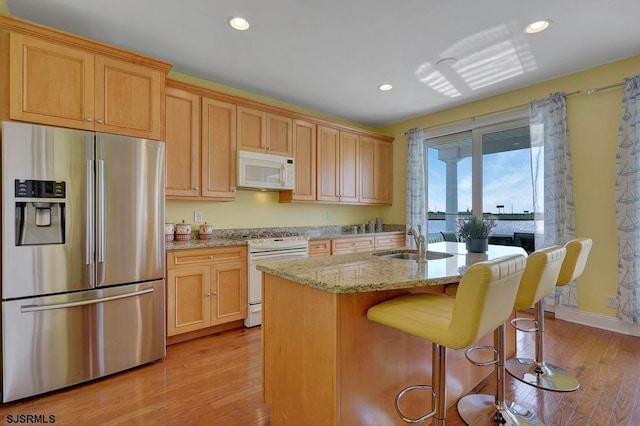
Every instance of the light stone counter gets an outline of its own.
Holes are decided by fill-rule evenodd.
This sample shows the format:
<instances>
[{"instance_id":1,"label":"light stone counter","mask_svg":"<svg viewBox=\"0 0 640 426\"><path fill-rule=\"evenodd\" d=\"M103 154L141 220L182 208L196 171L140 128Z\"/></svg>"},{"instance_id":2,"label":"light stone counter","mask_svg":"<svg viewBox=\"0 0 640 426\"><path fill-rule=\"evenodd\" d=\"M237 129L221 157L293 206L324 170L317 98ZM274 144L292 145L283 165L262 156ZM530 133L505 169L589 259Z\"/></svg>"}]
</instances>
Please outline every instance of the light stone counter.
<instances>
[{"instance_id":1,"label":"light stone counter","mask_svg":"<svg viewBox=\"0 0 640 426\"><path fill-rule=\"evenodd\" d=\"M373 253L387 253L407 251L401 249L311 258L304 260L274 262L258 265L257 269L269 274L332 293L361 293L375 291L412 288L453 283L459 282L465 270L474 263L512 254L522 254L526 256L526 252L521 247L490 245L487 253L467 253L464 243L440 242L427 245L427 250L431 252L450 253L450 257L432 260L419 264L414 260L390 259L377 256Z\"/></svg>"},{"instance_id":2,"label":"light stone counter","mask_svg":"<svg viewBox=\"0 0 640 426\"><path fill-rule=\"evenodd\" d=\"M198 239L194 239L186 241L179 241L165 242L165 251L205 248L225 247L236 246L246 246L247 242L243 240L222 238L215 238L208 240Z\"/></svg>"}]
</instances>

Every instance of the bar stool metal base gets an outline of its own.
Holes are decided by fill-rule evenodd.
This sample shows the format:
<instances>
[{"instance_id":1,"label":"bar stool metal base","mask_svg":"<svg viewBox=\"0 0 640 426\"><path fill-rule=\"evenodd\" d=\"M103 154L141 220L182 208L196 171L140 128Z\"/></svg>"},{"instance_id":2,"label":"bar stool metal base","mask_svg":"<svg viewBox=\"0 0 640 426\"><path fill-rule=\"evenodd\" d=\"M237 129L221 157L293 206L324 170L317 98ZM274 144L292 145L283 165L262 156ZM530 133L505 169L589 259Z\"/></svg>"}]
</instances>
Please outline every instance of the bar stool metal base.
<instances>
[{"instance_id":1,"label":"bar stool metal base","mask_svg":"<svg viewBox=\"0 0 640 426\"><path fill-rule=\"evenodd\" d=\"M533 386L541 389L561 392L569 392L577 390L581 386L575 375L568 371L555 365L545 362L536 363L534 359L512 358L506 361L506 369L508 373L516 379Z\"/></svg>"},{"instance_id":2,"label":"bar stool metal base","mask_svg":"<svg viewBox=\"0 0 640 426\"><path fill-rule=\"evenodd\" d=\"M545 425L533 412L515 403L504 402L496 406L494 395L475 394L463 397L458 402L457 409L461 417L466 424L474 426L493 425Z\"/></svg>"}]
</instances>

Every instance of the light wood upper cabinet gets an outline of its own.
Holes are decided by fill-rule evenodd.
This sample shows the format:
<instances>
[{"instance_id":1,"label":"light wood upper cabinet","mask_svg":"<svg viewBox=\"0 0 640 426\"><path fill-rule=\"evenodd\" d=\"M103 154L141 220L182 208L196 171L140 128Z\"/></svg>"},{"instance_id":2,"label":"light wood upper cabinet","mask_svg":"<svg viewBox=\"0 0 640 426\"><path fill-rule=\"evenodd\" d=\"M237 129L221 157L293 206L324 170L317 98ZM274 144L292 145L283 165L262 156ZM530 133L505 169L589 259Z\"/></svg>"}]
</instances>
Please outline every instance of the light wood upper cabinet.
<instances>
[{"instance_id":1,"label":"light wood upper cabinet","mask_svg":"<svg viewBox=\"0 0 640 426\"><path fill-rule=\"evenodd\" d=\"M93 130L159 140L164 138L163 115L163 95L165 74L159 70L68 46L57 42L12 32L10 36L10 119L89 130Z\"/></svg>"},{"instance_id":2,"label":"light wood upper cabinet","mask_svg":"<svg viewBox=\"0 0 640 426\"><path fill-rule=\"evenodd\" d=\"M339 185L339 148L340 144L339 131L333 128L319 125L317 128L317 200L322 201L331 201L336 202L340 200Z\"/></svg>"},{"instance_id":3,"label":"light wood upper cabinet","mask_svg":"<svg viewBox=\"0 0 640 426\"><path fill-rule=\"evenodd\" d=\"M161 71L116 59L96 55L95 66L96 71L95 112L95 130L110 133L125 134L138 137L158 140L164 138L162 107L165 76Z\"/></svg>"},{"instance_id":4,"label":"light wood upper cabinet","mask_svg":"<svg viewBox=\"0 0 640 426\"><path fill-rule=\"evenodd\" d=\"M167 87L165 96L166 104L166 132L165 136L166 148L166 196L189 196L196 197L200 195L199 187L200 181L200 96L181 89Z\"/></svg>"},{"instance_id":5,"label":"light wood upper cabinet","mask_svg":"<svg viewBox=\"0 0 640 426\"><path fill-rule=\"evenodd\" d=\"M238 149L242 150L265 153L275 155L292 156L293 152L293 136L292 125L293 121L291 118L266 112L248 107L238 106L238 120L237 124L238 144Z\"/></svg>"},{"instance_id":6,"label":"light wood upper cabinet","mask_svg":"<svg viewBox=\"0 0 640 426\"><path fill-rule=\"evenodd\" d=\"M378 204L392 204L392 168L393 164L392 151L392 144L387 142L365 137L360 137L359 156L359 169L360 185L359 200L361 203Z\"/></svg>"},{"instance_id":7,"label":"light wood upper cabinet","mask_svg":"<svg viewBox=\"0 0 640 426\"><path fill-rule=\"evenodd\" d=\"M359 136L350 132L340 131L340 146L339 165L340 171L339 177L340 183L340 196L339 198L341 202L358 202L359 182L359 155L358 148Z\"/></svg>"},{"instance_id":8,"label":"light wood upper cabinet","mask_svg":"<svg viewBox=\"0 0 640 426\"><path fill-rule=\"evenodd\" d=\"M202 103L202 196L225 200L235 199L236 195L236 105L208 98L203 98Z\"/></svg>"},{"instance_id":9,"label":"light wood upper cabinet","mask_svg":"<svg viewBox=\"0 0 640 426\"><path fill-rule=\"evenodd\" d=\"M94 98L95 86L94 55L88 52L17 33L10 33L10 119L89 130L94 130Z\"/></svg>"},{"instance_id":10,"label":"light wood upper cabinet","mask_svg":"<svg viewBox=\"0 0 640 426\"><path fill-rule=\"evenodd\" d=\"M392 204L393 200L393 147L390 142L382 141L377 141L374 161L375 179L375 184L374 191L377 203L386 204Z\"/></svg>"},{"instance_id":11,"label":"light wood upper cabinet","mask_svg":"<svg viewBox=\"0 0 640 426\"><path fill-rule=\"evenodd\" d=\"M280 202L291 201L316 201L316 125L302 120L293 120L293 152L295 172L295 186L293 191L280 191Z\"/></svg>"},{"instance_id":12,"label":"light wood upper cabinet","mask_svg":"<svg viewBox=\"0 0 640 426\"><path fill-rule=\"evenodd\" d=\"M167 181L166 194L167 198L188 199L197 199L227 201L234 200L236 196L236 105L200 95L196 89L190 91L191 86L172 81L170 86L166 88L166 153Z\"/></svg>"},{"instance_id":13,"label":"light wood upper cabinet","mask_svg":"<svg viewBox=\"0 0 640 426\"><path fill-rule=\"evenodd\" d=\"M275 155L289 156L289 157L293 155L293 119L279 115L268 113L267 116L267 142L266 140L267 153Z\"/></svg>"}]
</instances>

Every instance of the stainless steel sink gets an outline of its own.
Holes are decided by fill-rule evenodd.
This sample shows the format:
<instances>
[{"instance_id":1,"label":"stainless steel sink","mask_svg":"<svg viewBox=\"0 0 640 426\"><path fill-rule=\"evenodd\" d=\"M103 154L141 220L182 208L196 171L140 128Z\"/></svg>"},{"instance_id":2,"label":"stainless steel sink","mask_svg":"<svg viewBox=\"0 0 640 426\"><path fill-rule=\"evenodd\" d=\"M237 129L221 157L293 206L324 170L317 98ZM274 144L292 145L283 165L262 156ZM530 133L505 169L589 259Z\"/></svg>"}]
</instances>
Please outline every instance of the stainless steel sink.
<instances>
[{"instance_id":1,"label":"stainless steel sink","mask_svg":"<svg viewBox=\"0 0 640 426\"><path fill-rule=\"evenodd\" d=\"M390 251L383 252L373 253L373 255L386 259L414 260L418 259L417 251L413 250L405 250L403 251L396 251L388 252ZM451 254L438 252L426 251L426 260L434 260L446 258L454 256Z\"/></svg>"}]
</instances>

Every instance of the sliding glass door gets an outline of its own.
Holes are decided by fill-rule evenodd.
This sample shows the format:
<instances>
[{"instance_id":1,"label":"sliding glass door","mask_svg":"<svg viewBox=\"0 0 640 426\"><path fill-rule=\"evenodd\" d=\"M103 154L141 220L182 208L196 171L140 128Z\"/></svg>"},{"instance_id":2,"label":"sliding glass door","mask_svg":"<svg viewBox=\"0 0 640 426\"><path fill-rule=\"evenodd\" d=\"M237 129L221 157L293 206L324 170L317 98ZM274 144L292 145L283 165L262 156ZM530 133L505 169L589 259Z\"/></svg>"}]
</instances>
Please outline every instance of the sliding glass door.
<instances>
[{"instance_id":1,"label":"sliding glass door","mask_svg":"<svg viewBox=\"0 0 640 426\"><path fill-rule=\"evenodd\" d=\"M433 239L441 231L456 231L458 217L472 214L481 217L491 216L497 220L498 224L491 242L497 244L518 245L533 252L533 206L529 130L528 119L524 118L485 126L479 126L468 130L437 135L426 140L425 149L425 159L428 179L427 184L428 191L427 198L429 217L429 233Z\"/></svg>"}]
</instances>

